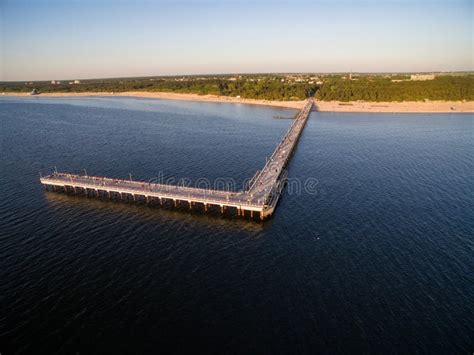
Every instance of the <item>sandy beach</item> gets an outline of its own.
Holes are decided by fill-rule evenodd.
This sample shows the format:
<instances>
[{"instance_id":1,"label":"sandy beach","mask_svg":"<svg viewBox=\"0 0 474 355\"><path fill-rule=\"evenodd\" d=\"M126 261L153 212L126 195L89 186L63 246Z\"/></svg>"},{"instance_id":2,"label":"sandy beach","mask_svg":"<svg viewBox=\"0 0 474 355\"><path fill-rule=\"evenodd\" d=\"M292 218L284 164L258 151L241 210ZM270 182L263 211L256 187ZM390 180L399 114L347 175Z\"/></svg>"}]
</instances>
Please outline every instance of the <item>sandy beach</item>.
<instances>
[{"instance_id":1,"label":"sandy beach","mask_svg":"<svg viewBox=\"0 0 474 355\"><path fill-rule=\"evenodd\" d=\"M80 93L42 93L36 97L70 97L99 96L116 97L120 96L133 97L150 98L176 100L190 101L211 102L227 103L246 104L260 105L280 107L299 109L303 106L304 101L284 101L262 100L256 100L233 97L210 95L184 94L178 93L156 92L122 92L118 93L98 92L84 92ZM27 93L5 93L4 96L31 96Z\"/></svg>"},{"instance_id":2,"label":"sandy beach","mask_svg":"<svg viewBox=\"0 0 474 355\"><path fill-rule=\"evenodd\" d=\"M474 101L428 101L418 102L414 101L398 102L362 102L316 101L316 110L323 112L373 112L402 113L417 112L421 113L464 112L474 112ZM213 102L260 105L300 109L303 105L303 101L289 101L257 100L214 95L205 95L157 92L124 92L118 93L96 92L84 92L82 93L42 93L37 97L69 97L92 96L123 96L177 100L192 101ZM4 96L29 96L29 93L5 93Z\"/></svg>"},{"instance_id":3,"label":"sandy beach","mask_svg":"<svg viewBox=\"0 0 474 355\"><path fill-rule=\"evenodd\" d=\"M452 112L450 113L474 112L474 101L436 101L418 102L414 101L398 102L347 102L329 101L325 102L321 101L317 101L316 104L317 110L323 112L367 112L406 113L435 113Z\"/></svg>"}]
</instances>

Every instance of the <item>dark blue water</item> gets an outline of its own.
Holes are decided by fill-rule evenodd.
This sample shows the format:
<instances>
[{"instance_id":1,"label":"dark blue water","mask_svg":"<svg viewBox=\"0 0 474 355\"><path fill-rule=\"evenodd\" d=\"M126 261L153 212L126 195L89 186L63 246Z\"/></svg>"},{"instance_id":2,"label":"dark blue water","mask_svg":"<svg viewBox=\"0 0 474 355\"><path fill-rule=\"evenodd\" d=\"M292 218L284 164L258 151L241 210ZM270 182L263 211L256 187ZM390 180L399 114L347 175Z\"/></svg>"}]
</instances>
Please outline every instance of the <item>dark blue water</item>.
<instances>
[{"instance_id":1,"label":"dark blue water","mask_svg":"<svg viewBox=\"0 0 474 355\"><path fill-rule=\"evenodd\" d=\"M59 170L125 178L147 179L157 176L196 179L232 178L241 182L260 169L291 122L272 116L293 116L293 110L240 105L123 98L24 99L0 98L1 191L0 208L0 353L159 353L165 350L213 353L374 353L387 352L471 353L474 348L474 267L473 164L473 117L462 114L358 114L312 113L289 167L289 176L295 181L317 180L316 193L286 191L273 218L263 224L244 220L44 192L39 183L39 171L48 172L56 165Z\"/></svg>"}]
</instances>

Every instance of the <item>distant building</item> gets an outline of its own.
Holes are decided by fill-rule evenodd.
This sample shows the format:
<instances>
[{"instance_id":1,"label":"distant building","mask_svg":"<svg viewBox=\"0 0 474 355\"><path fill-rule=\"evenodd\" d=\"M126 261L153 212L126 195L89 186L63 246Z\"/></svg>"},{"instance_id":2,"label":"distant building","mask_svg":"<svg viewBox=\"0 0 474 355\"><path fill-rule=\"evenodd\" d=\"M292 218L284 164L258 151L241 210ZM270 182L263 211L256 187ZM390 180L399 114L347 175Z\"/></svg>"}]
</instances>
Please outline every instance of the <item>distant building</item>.
<instances>
[{"instance_id":1,"label":"distant building","mask_svg":"<svg viewBox=\"0 0 474 355\"><path fill-rule=\"evenodd\" d=\"M435 75L433 74L413 74L410 76L410 80L416 81L420 81L431 80L435 79Z\"/></svg>"},{"instance_id":2,"label":"distant building","mask_svg":"<svg viewBox=\"0 0 474 355\"><path fill-rule=\"evenodd\" d=\"M61 84L61 81L57 80L52 80L51 83L53 85L57 85Z\"/></svg>"}]
</instances>

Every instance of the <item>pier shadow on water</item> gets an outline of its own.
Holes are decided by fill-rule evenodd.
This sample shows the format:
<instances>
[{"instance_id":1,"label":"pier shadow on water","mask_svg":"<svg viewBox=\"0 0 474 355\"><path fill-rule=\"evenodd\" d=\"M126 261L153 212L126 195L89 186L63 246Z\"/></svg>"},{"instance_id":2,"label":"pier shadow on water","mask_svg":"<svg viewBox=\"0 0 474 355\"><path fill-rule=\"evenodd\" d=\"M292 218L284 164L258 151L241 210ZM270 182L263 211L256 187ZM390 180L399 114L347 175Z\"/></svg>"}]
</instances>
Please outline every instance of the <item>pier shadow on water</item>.
<instances>
[{"instance_id":1,"label":"pier shadow on water","mask_svg":"<svg viewBox=\"0 0 474 355\"><path fill-rule=\"evenodd\" d=\"M199 207L194 207L190 212L189 207L181 206L175 207L170 203L165 204L161 207L159 203L147 204L144 202L124 201L105 198L90 198L83 195L75 195L67 193L62 193L45 191L45 198L49 206L58 213L67 214L71 212L75 213L79 211L86 212L94 212L102 214L131 215L144 221L155 221L161 223L177 222L187 224L195 224L201 226L211 226L225 228L231 230L240 230L256 236L264 230L265 226L270 224L271 220L261 222L257 218L239 217L233 211L226 211L222 215L217 208L206 212Z\"/></svg>"}]
</instances>

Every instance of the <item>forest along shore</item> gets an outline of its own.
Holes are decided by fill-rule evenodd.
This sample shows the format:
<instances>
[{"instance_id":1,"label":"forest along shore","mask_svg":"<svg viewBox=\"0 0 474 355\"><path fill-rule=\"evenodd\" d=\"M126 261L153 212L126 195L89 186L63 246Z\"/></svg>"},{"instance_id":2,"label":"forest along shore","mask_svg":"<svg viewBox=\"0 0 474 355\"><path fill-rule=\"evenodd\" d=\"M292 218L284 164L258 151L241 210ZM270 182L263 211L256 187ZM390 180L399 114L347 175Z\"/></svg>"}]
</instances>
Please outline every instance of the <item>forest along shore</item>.
<instances>
[{"instance_id":1,"label":"forest along shore","mask_svg":"<svg viewBox=\"0 0 474 355\"><path fill-rule=\"evenodd\" d=\"M416 101L394 102L377 102L355 101L351 102L329 101L324 101L316 100L316 110L323 112L383 112L392 113L397 112L414 113L418 112L422 113L463 112L474 112L474 101ZM236 97L212 95L184 94L180 93L130 91L117 93L97 92L63 93L58 92L52 93L43 93L34 97L72 97L91 96L114 97L126 96L131 97L151 98L177 100L229 103L263 105L299 109L303 107L304 101L284 101L270 100L248 99ZM27 93L6 93L1 96L31 96Z\"/></svg>"}]
</instances>

